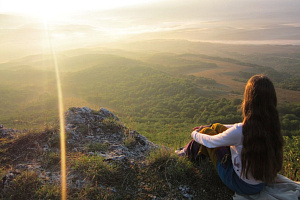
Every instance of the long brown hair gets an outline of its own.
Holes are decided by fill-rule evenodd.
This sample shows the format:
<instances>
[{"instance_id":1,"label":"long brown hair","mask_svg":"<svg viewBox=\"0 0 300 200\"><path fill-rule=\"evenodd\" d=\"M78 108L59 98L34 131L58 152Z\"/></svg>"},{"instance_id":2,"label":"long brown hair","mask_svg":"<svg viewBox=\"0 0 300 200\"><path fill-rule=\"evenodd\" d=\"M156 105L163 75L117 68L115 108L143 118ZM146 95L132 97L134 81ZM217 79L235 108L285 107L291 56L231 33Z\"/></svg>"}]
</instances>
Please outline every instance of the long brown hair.
<instances>
[{"instance_id":1,"label":"long brown hair","mask_svg":"<svg viewBox=\"0 0 300 200\"><path fill-rule=\"evenodd\" d=\"M283 145L284 141L281 132L281 128L277 106L277 99L274 86L270 79L262 75L256 75L250 78L245 88L244 99L242 106L244 119L243 122L243 147L241 155L242 163L242 170L241 175L247 176L249 172L256 180L260 180L267 183L273 182L276 175L282 168L283 158Z\"/></svg>"}]
</instances>

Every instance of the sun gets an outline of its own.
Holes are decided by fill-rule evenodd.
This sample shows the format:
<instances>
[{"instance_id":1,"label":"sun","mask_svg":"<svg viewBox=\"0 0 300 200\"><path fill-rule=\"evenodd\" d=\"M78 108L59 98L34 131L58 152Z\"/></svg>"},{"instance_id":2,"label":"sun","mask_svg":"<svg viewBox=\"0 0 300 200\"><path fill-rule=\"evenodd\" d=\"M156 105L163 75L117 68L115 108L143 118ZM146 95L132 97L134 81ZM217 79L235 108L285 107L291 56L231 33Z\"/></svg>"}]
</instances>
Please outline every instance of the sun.
<instances>
[{"instance_id":1,"label":"sun","mask_svg":"<svg viewBox=\"0 0 300 200\"><path fill-rule=\"evenodd\" d=\"M36 18L38 18L45 21L54 21L58 19L60 14L53 6L54 5L49 4L48 6L44 5L34 8L34 7L29 9L30 13L27 13L30 15Z\"/></svg>"},{"instance_id":2,"label":"sun","mask_svg":"<svg viewBox=\"0 0 300 200\"><path fill-rule=\"evenodd\" d=\"M55 20L59 19L63 16L81 12L96 11L100 11L118 8L125 7L147 4L160 1L158 0L98 0L83 0L85 1L79 0L28 0L24 1L16 0L1 0L0 12L8 12L19 13L29 15L39 19L48 20Z\"/></svg>"},{"instance_id":3,"label":"sun","mask_svg":"<svg viewBox=\"0 0 300 200\"><path fill-rule=\"evenodd\" d=\"M43 20L54 20L58 18L62 13L63 15L63 11L67 9L67 3L70 1L56 0L51 1L45 0L28 0L24 1L10 0L4 0L1 2L0 13L13 13L25 15L29 16Z\"/></svg>"}]
</instances>

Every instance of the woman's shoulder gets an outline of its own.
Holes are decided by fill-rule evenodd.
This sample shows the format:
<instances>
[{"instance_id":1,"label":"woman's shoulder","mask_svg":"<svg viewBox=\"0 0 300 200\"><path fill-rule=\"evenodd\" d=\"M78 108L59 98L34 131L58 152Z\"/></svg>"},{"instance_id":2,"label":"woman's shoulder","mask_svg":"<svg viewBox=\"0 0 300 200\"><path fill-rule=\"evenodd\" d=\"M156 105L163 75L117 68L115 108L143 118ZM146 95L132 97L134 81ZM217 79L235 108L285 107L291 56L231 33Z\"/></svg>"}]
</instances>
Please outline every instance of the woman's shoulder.
<instances>
[{"instance_id":1,"label":"woman's shoulder","mask_svg":"<svg viewBox=\"0 0 300 200\"><path fill-rule=\"evenodd\" d=\"M240 123L233 124L238 128L242 128L243 124L241 121Z\"/></svg>"},{"instance_id":2,"label":"woman's shoulder","mask_svg":"<svg viewBox=\"0 0 300 200\"><path fill-rule=\"evenodd\" d=\"M237 124L233 124L232 129L231 127L228 131L230 132L227 134L230 134L236 142L236 145L241 145L243 140L243 129L242 131L243 124L241 123L235 123Z\"/></svg>"},{"instance_id":3,"label":"woman's shoulder","mask_svg":"<svg viewBox=\"0 0 300 200\"><path fill-rule=\"evenodd\" d=\"M235 123L237 124L233 124L230 126L225 126L228 127L228 133L231 134L238 134L242 135L242 130L243 124L241 123Z\"/></svg>"},{"instance_id":4,"label":"woman's shoulder","mask_svg":"<svg viewBox=\"0 0 300 200\"><path fill-rule=\"evenodd\" d=\"M235 129L242 129L243 123L237 123L233 124L223 125L226 126L229 130L230 128Z\"/></svg>"},{"instance_id":5,"label":"woman's shoulder","mask_svg":"<svg viewBox=\"0 0 300 200\"><path fill-rule=\"evenodd\" d=\"M236 123L236 125L235 123L233 127L239 131L242 131L243 123Z\"/></svg>"}]
</instances>

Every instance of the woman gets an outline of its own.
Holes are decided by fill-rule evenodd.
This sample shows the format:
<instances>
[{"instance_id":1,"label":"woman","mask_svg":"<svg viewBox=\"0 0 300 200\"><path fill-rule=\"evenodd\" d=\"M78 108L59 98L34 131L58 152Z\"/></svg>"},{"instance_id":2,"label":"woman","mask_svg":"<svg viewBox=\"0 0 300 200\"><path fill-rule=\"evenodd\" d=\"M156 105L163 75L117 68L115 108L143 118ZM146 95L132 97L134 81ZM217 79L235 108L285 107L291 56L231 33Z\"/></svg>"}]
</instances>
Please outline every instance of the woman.
<instances>
[{"instance_id":1,"label":"woman","mask_svg":"<svg viewBox=\"0 0 300 200\"><path fill-rule=\"evenodd\" d=\"M265 184L274 182L275 177L282 167L283 159L283 145L284 141L281 133L281 129L277 107L277 99L275 89L271 81L266 76L260 75L255 75L249 79L244 92L244 100L242 106L244 119L242 123L232 125L224 126L220 124L214 124L209 127L201 127L201 129L194 130L191 135L195 142L190 142L183 151L190 156L196 156L190 150L200 149L200 154L205 154L209 156L214 164L222 181L226 185L232 190L239 194L255 194L260 192ZM230 146L230 152L228 150L222 146ZM226 159L228 158L231 153L231 159ZM197 143L201 144L200 147Z\"/></svg>"}]
</instances>

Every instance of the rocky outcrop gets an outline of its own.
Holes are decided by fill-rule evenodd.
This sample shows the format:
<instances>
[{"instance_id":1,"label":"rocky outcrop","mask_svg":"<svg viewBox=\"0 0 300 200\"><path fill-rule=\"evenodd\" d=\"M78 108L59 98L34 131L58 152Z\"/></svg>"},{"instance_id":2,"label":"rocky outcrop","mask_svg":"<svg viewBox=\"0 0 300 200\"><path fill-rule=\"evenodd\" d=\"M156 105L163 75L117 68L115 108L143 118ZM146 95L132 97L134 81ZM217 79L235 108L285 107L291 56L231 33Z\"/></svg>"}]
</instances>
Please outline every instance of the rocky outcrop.
<instances>
[{"instance_id":1,"label":"rocky outcrop","mask_svg":"<svg viewBox=\"0 0 300 200\"><path fill-rule=\"evenodd\" d=\"M128 128L120 121L118 117L108 110L102 107L98 112L87 107L79 108L72 107L65 113L67 154L78 153L85 155L102 156L105 162L116 162L124 166L136 163L142 161L151 151L159 146L147 140L147 138ZM39 158L31 160L26 159L21 163L16 164L3 176L0 190L4 191L9 187L12 180L13 180L24 171L32 171L39 175L40 179L52 184L60 183L59 144L59 136L58 132L53 132L41 140L33 141L29 149L27 146L25 150L33 150ZM85 183L84 177L80 177L70 171L68 175L68 184L71 188L82 187ZM20 131L4 128L1 124L0 129L0 138L12 139L17 136ZM53 168L53 170L46 166L44 159L45 156L48 156L52 153L58 156L58 161ZM54 139L58 145L53 145Z\"/></svg>"},{"instance_id":2,"label":"rocky outcrop","mask_svg":"<svg viewBox=\"0 0 300 200\"><path fill-rule=\"evenodd\" d=\"M146 139L147 138L139 134L135 131L127 128L122 123L113 113L102 107L98 112L86 107L82 108L70 108L66 113L65 120L66 118L66 132L69 134L67 138L67 144L72 147L72 151L77 152L77 151L84 152L88 151L89 154L101 156L108 160L114 160L123 161L128 160L132 162L145 157L149 151L157 147L159 147ZM91 149L94 151L89 151Z\"/></svg>"}]
</instances>

